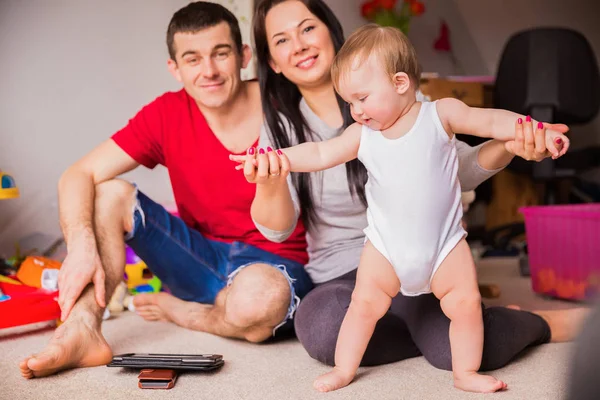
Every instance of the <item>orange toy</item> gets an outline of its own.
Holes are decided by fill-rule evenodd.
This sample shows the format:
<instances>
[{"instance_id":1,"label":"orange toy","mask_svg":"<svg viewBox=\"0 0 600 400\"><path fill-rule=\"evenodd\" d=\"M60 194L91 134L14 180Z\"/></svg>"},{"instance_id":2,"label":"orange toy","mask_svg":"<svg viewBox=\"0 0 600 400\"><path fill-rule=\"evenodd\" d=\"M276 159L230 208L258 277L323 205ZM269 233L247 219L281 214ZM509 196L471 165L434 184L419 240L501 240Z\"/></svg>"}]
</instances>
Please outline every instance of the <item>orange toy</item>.
<instances>
[{"instance_id":1,"label":"orange toy","mask_svg":"<svg viewBox=\"0 0 600 400\"><path fill-rule=\"evenodd\" d=\"M42 272L46 269L60 269L62 264L60 262L47 258L39 256L28 256L21 264L16 276L23 284L34 287L41 288L42 286Z\"/></svg>"}]
</instances>

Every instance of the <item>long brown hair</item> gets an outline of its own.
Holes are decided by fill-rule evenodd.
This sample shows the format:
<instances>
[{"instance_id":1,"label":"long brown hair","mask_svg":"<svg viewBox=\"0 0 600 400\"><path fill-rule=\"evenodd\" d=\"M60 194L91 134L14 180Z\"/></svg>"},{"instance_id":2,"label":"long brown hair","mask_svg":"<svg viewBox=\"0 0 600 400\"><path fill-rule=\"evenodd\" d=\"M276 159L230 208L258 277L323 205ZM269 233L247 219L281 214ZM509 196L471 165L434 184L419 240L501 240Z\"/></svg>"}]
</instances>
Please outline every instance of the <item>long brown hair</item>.
<instances>
[{"instance_id":1,"label":"long brown hair","mask_svg":"<svg viewBox=\"0 0 600 400\"><path fill-rule=\"evenodd\" d=\"M312 132L301 112L299 106L302 96L297 86L281 74L275 73L269 65L270 55L265 23L267 13L275 6L289 0L263 0L258 5L254 16L253 29L257 62L257 67L263 110L270 133L272 143L279 148L286 148L292 145L281 116L282 114L294 130L296 143L302 143L321 139L317 132ZM296 0L302 2L309 10L313 14L328 27L336 54L340 49L344 42L343 30L339 21L329 7L321 0ZM308 230L318 219L314 206L313 195L310 184L312 176L308 173L293 173L292 178L299 196L302 221ZM367 177L366 168L356 159L346 164L347 178L350 191L353 196L358 196L362 203L366 205L366 200L364 188ZM344 128L354 123L348 106L336 92L337 101L343 117L343 124Z\"/></svg>"}]
</instances>

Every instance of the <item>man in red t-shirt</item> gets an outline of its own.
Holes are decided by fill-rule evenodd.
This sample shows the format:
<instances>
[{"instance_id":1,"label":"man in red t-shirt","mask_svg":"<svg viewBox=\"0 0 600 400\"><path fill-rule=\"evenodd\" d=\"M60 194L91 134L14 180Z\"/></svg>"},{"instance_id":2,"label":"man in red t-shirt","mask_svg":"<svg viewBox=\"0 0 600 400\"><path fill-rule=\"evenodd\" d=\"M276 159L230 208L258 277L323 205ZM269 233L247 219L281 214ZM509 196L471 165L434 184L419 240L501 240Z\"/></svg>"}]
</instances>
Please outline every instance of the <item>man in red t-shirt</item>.
<instances>
[{"instance_id":1,"label":"man in red t-shirt","mask_svg":"<svg viewBox=\"0 0 600 400\"><path fill-rule=\"evenodd\" d=\"M169 70L183 86L183 90L162 95L146 106L121 130L68 169L61 178L59 185L60 219L68 250L59 278L59 302L64 323L58 327L48 347L41 352L22 361L20 367L23 377L30 378L48 375L65 368L101 365L111 361L112 353L100 330L105 304L124 275L125 241L172 292L139 295L134 298L135 310L147 320L168 320L191 329L258 342L268 339L280 328L289 330L298 301L313 287L303 267L307 260L304 230L300 223L286 243L270 243L257 230L249 214L256 186L247 183L228 158L229 153L241 154L256 146L263 120L258 83L240 81L240 70L248 65L251 55L249 47L242 44L237 20L226 8L213 3L194 2L175 13L168 27ZM116 177L141 165L152 168L158 164L168 167L180 218L173 216L131 184ZM281 204L279 212L292 204Z\"/></svg>"}]
</instances>

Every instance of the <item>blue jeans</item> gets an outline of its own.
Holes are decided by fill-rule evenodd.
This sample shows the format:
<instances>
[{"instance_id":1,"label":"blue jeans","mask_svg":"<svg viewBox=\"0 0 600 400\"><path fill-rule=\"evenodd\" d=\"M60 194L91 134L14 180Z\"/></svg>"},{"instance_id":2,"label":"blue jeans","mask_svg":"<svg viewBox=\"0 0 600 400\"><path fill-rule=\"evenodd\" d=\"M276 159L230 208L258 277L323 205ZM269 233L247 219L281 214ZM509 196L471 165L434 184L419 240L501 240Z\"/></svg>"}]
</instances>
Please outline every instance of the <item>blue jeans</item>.
<instances>
[{"instance_id":1,"label":"blue jeans","mask_svg":"<svg viewBox=\"0 0 600 400\"><path fill-rule=\"evenodd\" d=\"M226 286L230 284L235 276L241 269L256 263L268 264L281 271L290 285L291 295L287 316L274 330L284 331L293 328L292 318L301 299L313 288L313 284L305 270L303 265L241 242L226 243L207 239L199 232L189 227L179 218L170 214L164 207L154 202L141 192L137 191L137 199L133 215L133 229L126 237L126 242L145 263L148 267L169 289L173 295L183 300L209 304L213 304L218 293Z\"/></svg>"}]
</instances>

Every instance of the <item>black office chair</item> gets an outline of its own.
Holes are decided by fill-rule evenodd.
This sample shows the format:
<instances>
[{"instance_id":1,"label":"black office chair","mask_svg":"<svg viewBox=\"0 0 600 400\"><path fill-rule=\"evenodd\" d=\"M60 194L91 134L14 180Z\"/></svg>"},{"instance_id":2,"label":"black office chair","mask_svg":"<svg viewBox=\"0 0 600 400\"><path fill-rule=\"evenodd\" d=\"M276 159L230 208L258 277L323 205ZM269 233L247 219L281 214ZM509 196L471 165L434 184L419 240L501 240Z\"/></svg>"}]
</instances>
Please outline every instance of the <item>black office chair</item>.
<instances>
[{"instance_id":1,"label":"black office chair","mask_svg":"<svg viewBox=\"0 0 600 400\"><path fill-rule=\"evenodd\" d=\"M593 120L597 114L600 106L600 79L596 58L586 38L574 30L562 28L535 28L514 34L508 41L503 51L496 78L494 97L494 107L509 110L526 115L530 115L533 119L550 123L558 122L570 125L583 124ZM553 204L557 202L557 181L567 178L574 179L578 173L595 167L600 166L600 146L578 150L571 150L564 156L557 160L547 159L541 162L530 162L517 158L507 167L515 172L531 175L535 181L544 183L545 189L543 204ZM524 232L523 224L511 224L489 232L484 242L493 247L508 247L511 238Z\"/></svg>"}]
</instances>

